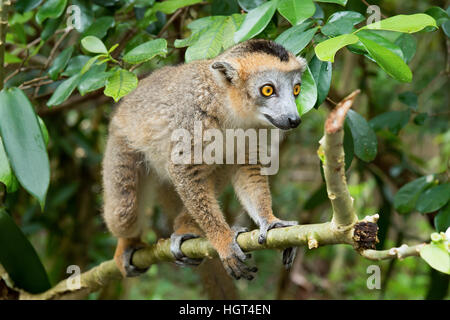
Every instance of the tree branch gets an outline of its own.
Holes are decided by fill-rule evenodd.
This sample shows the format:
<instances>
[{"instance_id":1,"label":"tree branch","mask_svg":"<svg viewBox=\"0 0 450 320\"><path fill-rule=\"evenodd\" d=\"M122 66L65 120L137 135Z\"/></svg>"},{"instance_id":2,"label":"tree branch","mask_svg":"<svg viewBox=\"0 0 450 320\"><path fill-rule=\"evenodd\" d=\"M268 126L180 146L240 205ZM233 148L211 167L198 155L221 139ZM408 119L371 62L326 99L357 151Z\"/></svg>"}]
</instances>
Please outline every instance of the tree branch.
<instances>
[{"instance_id":1,"label":"tree branch","mask_svg":"<svg viewBox=\"0 0 450 320\"><path fill-rule=\"evenodd\" d=\"M328 196L332 204L333 214L332 222L318 224L298 225L285 228L277 228L269 231L266 244L262 245L258 243L259 230L255 230L240 234L237 241L242 250L246 252L265 249L283 249L289 247L306 245L311 249L326 245L343 244L350 245L364 257L373 260L400 258L417 255L423 244L410 247L404 245L399 247L381 251L373 250L377 241L377 226L378 214L366 217L359 221L353 206L353 200L348 191L345 174L343 143L343 125L346 114L352 105L359 91L359 89L342 100L330 114L325 125L325 135L321 142L325 157L324 164L324 174L327 187ZM85 294L96 291L111 281L123 278L113 260L109 260L80 275L80 286L76 287L71 286L71 279L64 280L46 292L38 294L30 294L19 289L21 299L58 299L77 298ZM156 263L174 261L170 248L170 239L160 239L157 243L136 251L132 258L132 263L139 268L146 268ZM181 249L186 256L194 258L212 258L218 255L210 243L204 237L183 242Z\"/></svg>"}]
</instances>

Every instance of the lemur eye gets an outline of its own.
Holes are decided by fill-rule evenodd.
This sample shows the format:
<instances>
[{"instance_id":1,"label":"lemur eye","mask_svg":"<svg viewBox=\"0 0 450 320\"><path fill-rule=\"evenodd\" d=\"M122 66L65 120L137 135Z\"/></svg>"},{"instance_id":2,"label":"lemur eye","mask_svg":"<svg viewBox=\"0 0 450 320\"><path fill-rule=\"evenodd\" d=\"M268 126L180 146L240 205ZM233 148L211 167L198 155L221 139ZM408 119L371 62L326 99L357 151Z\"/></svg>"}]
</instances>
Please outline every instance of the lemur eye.
<instances>
[{"instance_id":1,"label":"lemur eye","mask_svg":"<svg viewBox=\"0 0 450 320\"><path fill-rule=\"evenodd\" d=\"M293 92L295 96L298 96L301 90L301 86L300 84L296 84L293 89Z\"/></svg>"},{"instance_id":2,"label":"lemur eye","mask_svg":"<svg viewBox=\"0 0 450 320\"><path fill-rule=\"evenodd\" d=\"M274 87L272 85L266 84L268 85L265 85L260 89L261 93L263 96L267 97L271 96L274 92Z\"/></svg>"}]
</instances>

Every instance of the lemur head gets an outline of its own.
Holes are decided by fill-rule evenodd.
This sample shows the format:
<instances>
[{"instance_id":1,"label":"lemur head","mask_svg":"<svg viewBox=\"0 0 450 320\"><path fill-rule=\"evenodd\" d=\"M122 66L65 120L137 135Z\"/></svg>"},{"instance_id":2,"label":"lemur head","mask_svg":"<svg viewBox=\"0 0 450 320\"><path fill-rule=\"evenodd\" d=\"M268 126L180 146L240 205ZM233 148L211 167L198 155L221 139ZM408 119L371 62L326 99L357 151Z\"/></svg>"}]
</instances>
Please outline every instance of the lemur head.
<instances>
[{"instance_id":1,"label":"lemur head","mask_svg":"<svg viewBox=\"0 0 450 320\"><path fill-rule=\"evenodd\" d=\"M306 61L302 58L298 58L283 47L273 41L254 39L239 44L227 50L212 61L211 68L228 93L229 102L234 120L238 125L251 126L273 126L285 130L297 127L301 122L295 101L301 89L301 76L306 66Z\"/></svg>"}]
</instances>

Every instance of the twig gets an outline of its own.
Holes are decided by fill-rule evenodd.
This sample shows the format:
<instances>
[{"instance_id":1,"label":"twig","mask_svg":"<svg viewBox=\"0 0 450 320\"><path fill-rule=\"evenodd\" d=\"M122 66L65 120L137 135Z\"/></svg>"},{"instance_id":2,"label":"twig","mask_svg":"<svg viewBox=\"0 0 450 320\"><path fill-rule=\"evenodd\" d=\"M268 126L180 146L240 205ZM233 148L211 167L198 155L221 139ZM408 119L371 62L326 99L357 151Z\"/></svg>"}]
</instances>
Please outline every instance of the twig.
<instances>
[{"instance_id":1,"label":"twig","mask_svg":"<svg viewBox=\"0 0 450 320\"><path fill-rule=\"evenodd\" d=\"M4 89L3 88L5 75L4 61L6 42L6 36L8 25L8 16L9 8L11 4L11 0L0 0L0 90Z\"/></svg>"},{"instance_id":2,"label":"twig","mask_svg":"<svg viewBox=\"0 0 450 320\"><path fill-rule=\"evenodd\" d=\"M178 16L182 13L184 8L180 8L173 14L160 31L157 36L157 38L160 38L164 33L167 29Z\"/></svg>"}]
</instances>

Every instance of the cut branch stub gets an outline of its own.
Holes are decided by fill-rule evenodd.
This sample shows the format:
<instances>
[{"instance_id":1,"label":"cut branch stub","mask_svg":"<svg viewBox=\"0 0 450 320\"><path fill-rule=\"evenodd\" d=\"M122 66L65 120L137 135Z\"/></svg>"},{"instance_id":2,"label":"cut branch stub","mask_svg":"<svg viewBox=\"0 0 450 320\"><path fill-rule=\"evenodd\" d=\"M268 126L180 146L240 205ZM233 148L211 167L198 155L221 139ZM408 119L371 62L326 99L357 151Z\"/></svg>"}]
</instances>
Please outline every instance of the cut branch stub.
<instances>
[{"instance_id":1,"label":"cut branch stub","mask_svg":"<svg viewBox=\"0 0 450 320\"><path fill-rule=\"evenodd\" d=\"M329 115L326 121L325 125L325 129L326 133L330 134L335 133L342 128L346 115L348 111L351 107L356 97L360 93L360 89L354 91L337 104L336 106Z\"/></svg>"},{"instance_id":2,"label":"cut branch stub","mask_svg":"<svg viewBox=\"0 0 450 320\"><path fill-rule=\"evenodd\" d=\"M376 243L380 242L379 241L377 235L378 231L378 227L376 223L363 221L355 224L354 228L354 232L353 239L355 242L357 249L375 249Z\"/></svg>"}]
</instances>

